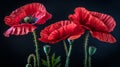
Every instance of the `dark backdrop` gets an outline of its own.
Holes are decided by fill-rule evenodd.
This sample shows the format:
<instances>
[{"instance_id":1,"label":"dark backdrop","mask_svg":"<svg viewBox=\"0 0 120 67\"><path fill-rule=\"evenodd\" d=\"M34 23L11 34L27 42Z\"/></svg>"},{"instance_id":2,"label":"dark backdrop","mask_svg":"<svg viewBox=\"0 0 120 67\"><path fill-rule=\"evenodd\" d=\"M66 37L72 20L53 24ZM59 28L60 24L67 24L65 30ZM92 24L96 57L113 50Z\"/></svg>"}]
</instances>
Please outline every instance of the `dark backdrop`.
<instances>
[{"instance_id":1,"label":"dark backdrop","mask_svg":"<svg viewBox=\"0 0 120 67\"><path fill-rule=\"evenodd\" d=\"M116 37L117 41L115 44L104 43L99 41L95 39L90 36L89 39L89 43L87 44L97 47L97 51L95 55L92 58L92 67L120 67L120 1L118 0L1 0L0 5L0 67L25 67L27 57L30 53L34 53L34 49L35 49L33 40L32 33L27 34L29 35L21 36L12 36L8 38L7 38L3 36L3 32L9 28L9 26L5 25L4 21L3 20L5 16L10 14L12 11L21 6L28 3L35 2L40 2L44 4L49 12L53 15L53 18L51 20L47 21L47 23L38 27L37 32L38 37L40 37L39 35L39 31L43 29L44 27L56 22L56 21L68 19L67 18L70 13L73 13L74 8L80 6L84 7L90 10L96 11L104 13L109 14L115 18L117 25L113 32L110 34L112 34ZM83 42L84 36L80 37L82 38L77 39L74 43L71 57L70 62L70 67L83 67L83 57L84 59L83 52ZM51 47L52 49L51 54L55 52L57 56L61 55L62 57L62 67L64 67L65 58L65 54L62 42L60 42L55 44ZM45 54L43 53L42 46L47 44L40 42L39 43L39 50L41 58L45 58Z\"/></svg>"}]
</instances>

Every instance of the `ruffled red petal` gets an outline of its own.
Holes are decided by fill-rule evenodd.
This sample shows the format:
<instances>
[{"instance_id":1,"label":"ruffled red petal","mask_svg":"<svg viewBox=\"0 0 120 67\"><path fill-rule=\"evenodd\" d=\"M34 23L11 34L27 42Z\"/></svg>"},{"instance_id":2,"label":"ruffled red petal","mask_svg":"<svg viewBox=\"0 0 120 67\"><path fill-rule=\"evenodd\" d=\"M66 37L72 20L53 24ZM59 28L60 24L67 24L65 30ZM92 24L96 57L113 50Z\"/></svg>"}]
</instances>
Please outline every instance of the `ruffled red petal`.
<instances>
[{"instance_id":1,"label":"ruffled red petal","mask_svg":"<svg viewBox=\"0 0 120 67\"><path fill-rule=\"evenodd\" d=\"M8 26L18 25L20 22L26 15L25 11L22 9L18 9L14 11L8 16L7 16L4 18L5 24L10 25Z\"/></svg>"},{"instance_id":2,"label":"ruffled red petal","mask_svg":"<svg viewBox=\"0 0 120 67\"><path fill-rule=\"evenodd\" d=\"M114 27L115 29L116 23L114 19L112 19L114 18L109 15L96 12L92 12L94 11L90 12L91 15L97 18L103 22L107 27L109 31L109 32L113 31Z\"/></svg>"},{"instance_id":3,"label":"ruffled red petal","mask_svg":"<svg viewBox=\"0 0 120 67\"><path fill-rule=\"evenodd\" d=\"M26 12L26 15L33 16L37 15L35 13L39 14L38 13L40 12L41 14L46 12L46 9L43 4L39 3L29 3L31 4L27 4L19 8L22 9Z\"/></svg>"},{"instance_id":4,"label":"ruffled red petal","mask_svg":"<svg viewBox=\"0 0 120 67\"><path fill-rule=\"evenodd\" d=\"M73 14L69 15L69 19L70 19L76 23L78 23L84 26L85 28L85 26L89 28L91 28L89 29L93 31L106 32L111 32L114 28L116 25L116 24L113 18L110 16L109 15L96 12L93 12L89 11L86 9L82 7L79 7L75 9L75 14Z\"/></svg>"},{"instance_id":5,"label":"ruffled red petal","mask_svg":"<svg viewBox=\"0 0 120 67\"><path fill-rule=\"evenodd\" d=\"M112 35L108 33L98 32L91 32L92 36L92 37L96 38L101 41L103 42L114 43L116 42L116 40Z\"/></svg>"},{"instance_id":6,"label":"ruffled red petal","mask_svg":"<svg viewBox=\"0 0 120 67\"><path fill-rule=\"evenodd\" d=\"M48 20L52 18L52 15L50 13L46 12L45 15L41 16L41 15L35 17L39 18L38 21L35 22L35 24L39 24L37 25L42 24L43 24Z\"/></svg>"},{"instance_id":7,"label":"ruffled red petal","mask_svg":"<svg viewBox=\"0 0 120 67\"><path fill-rule=\"evenodd\" d=\"M15 25L20 24L21 20L25 17L27 16L31 16L38 19L38 21L34 23L37 24L42 24L46 22L46 21L52 17L52 15L46 11L46 9L43 4L39 3L29 3L31 4L27 4L19 8L14 11L8 16L6 16L4 20L7 25L11 26Z\"/></svg>"},{"instance_id":8,"label":"ruffled red petal","mask_svg":"<svg viewBox=\"0 0 120 67\"><path fill-rule=\"evenodd\" d=\"M82 27L83 26L78 26L74 29L74 33L70 34L72 35L67 39L73 40L77 39L82 35L83 35L85 31Z\"/></svg>"},{"instance_id":9,"label":"ruffled red petal","mask_svg":"<svg viewBox=\"0 0 120 67\"><path fill-rule=\"evenodd\" d=\"M52 15L49 13L47 11L43 4L39 3L31 3L26 5L22 7L21 8L22 10L23 8L26 13L26 15L34 17L38 19L35 23L36 24L44 24L47 20L51 19Z\"/></svg>"},{"instance_id":10,"label":"ruffled red petal","mask_svg":"<svg viewBox=\"0 0 120 67\"><path fill-rule=\"evenodd\" d=\"M80 24L89 28L94 31L106 31L104 32L108 31L108 30L107 26L103 23L104 22L100 20L100 19L95 17L91 15L89 11L82 7L79 7L75 9L75 14L71 15L69 15L69 18L76 23L76 22Z\"/></svg>"},{"instance_id":11,"label":"ruffled red petal","mask_svg":"<svg viewBox=\"0 0 120 67\"><path fill-rule=\"evenodd\" d=\"M92 36L95 38L96 38L101 41L106 42L112 43L116 42L116 39L110 34L109 33L115 28L116 24L114 19L109 15L96 12L90 11L89 11L83 7L79 7L75 9L74 12L76 13L69 15L69 19L75 23L82 26L83 28L88 30L91 31Z\"/></svg>"},{"instance_id":12,"label":"ruffled red petal","mask_svg":"<svg viewBox=\"0 0 120 67\"><path fill-rule=\"evenodd\" d=\"M77 26L77 25L72 22L71 22L67 20L63 21L60 21L50 25L51 26L46 27L45 29L40 32L41 39L40 37L39 40L46 43L54 43L58 42L62 40L65 40L66 38L75 39L79 37L77 37L78 35L74 33L76 33L75 30Z\"/></svg>"},{"instance_id":13,"label":"ruffled red petal","mask_svg":"<svg viewBox=\"0 0 120 67\"><path fill-rule=\"evenodd\" d=\"M24 35L30 33L28 32L33 32L34 31L36 27L30 24L21 24L19 25L15 25L11 27L5 32L4 31L4 36L9 37L11 35Z\"/></svg>"}]
</instances>

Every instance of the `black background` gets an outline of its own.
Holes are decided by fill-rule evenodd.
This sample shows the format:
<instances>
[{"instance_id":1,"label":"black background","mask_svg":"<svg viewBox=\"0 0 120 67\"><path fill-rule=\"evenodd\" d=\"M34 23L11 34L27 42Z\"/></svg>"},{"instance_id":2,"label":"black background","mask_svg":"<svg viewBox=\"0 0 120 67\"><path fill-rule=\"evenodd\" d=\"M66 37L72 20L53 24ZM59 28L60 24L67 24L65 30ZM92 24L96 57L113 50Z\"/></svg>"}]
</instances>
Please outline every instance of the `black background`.
<instances>
[{"instance_id":1,"label":"black background","mask_svg":"<svg viewBox=\"0 0 120 67\"><path fill-rule=\"evenodd\" d=\"M101 42L96 39L95 39L90 36L89 39L89 43L87 44L97 47L97 51L95 55L92 58L92 67L120 67L120 1L118 0L1 0L0 5L0 67L25 67L25 65L27 61L27 57L30 53L34 53L34 48L35 50L32 33L27 34L29 35L19 36L11 36L8 38L4 37L3 34L9 27L10 26L5 25L4 21L3 20L5 16L10 14L12 11L21 6L28 3L34 2L38 2L43 3L48 11L49 12L53 15L52 19L46 22L46 24L42 25L40 25L37 29L37 36L40 37L39 34L39 33L44 27L56 22L57 21L68 19L69 18L67 18L69 14L73 13L74 8L78 7L79 6L87 8L89 10L96 11L108 14L112 16L113 16L116 21L117 26L111 34L116 37L117 41L117 42L113 44L105 43ZM84 36L82 36L82 37L76 40L73 44L73 48L71 56L70 65L70 67L83 67L83 57L84 59L83 48ZM56 53L57 56L62 56L62 67L64 67L65 59L65 54L62 41L53 45L51 45L51 52L50 56L52 53ZM42 46L47 44L40 42L39 43L39 50L41 58L44 58L45 60L45 54L43 53Z\"/></svg>"}]
</instances>

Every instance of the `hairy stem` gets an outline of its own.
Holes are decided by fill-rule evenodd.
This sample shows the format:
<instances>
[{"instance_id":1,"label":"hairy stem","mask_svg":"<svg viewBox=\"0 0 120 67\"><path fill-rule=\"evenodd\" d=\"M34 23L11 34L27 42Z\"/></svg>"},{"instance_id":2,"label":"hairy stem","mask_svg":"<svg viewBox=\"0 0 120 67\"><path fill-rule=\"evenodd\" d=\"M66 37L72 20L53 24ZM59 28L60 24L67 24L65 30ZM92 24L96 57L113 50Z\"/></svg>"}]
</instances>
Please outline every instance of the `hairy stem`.
<instances>
[{"instance_id":1,"label":"hairy stem","mask_svg":"<svg viewBox=\"0 0 120 67\"><path fill-rule=\"evenodd\" d=\"M47 59L47 63L48 67L50 67L50 59L48 54L46 54Z\"/></svg>"},{"instance_id":2,"label":"hairy stem","mask_svg":"<svg viewBox=\"0 0 120 67\"><path fill-rule=\"evenodd\" d=\"M65 67L69 67L69 61L72 49L72 45L73 44L69 43L69 49L67 54L66 59Z\"/></svg>"},{"instance_id":3,"label":"hairy stem","mask_svg":"<svg viewBox=\"0 0 120 67\"><path fill-rule=\"evenodd\" d=\"M68 51L67 45L65 41L63 41L64 47L66 54L67 57Z\"/></svg>"},{"instance_id":4,"label":"hairy stem","mask_svg":"<svg viewBox=\"0 0 120 67\"><path fill-rule=\"evenodd\" d=\"M88 61L89 65L87 66L91 67L91 56L89 56L89 60Z\"/></svg>"},{"instance_id":5,"label":"hairy stem","mask_svg":"<svg viewBox=\"0 0 120 67\"><path fill-rule=\"evenodd\" d=\"M39 51L38 52L39 48L38 46L36 33L37 32L33 31L33 34L35 46L35 50L37 62L37 67L40 67L40 62Z\"/></svg>"},{"instance_id":6,"label":"hairy stem","mask_svg":"<svg viewBox=\"0 0 120 67\"><path fill-rule=\"evenodd\" d=\"M87 31L85 36L84 49L84 67L87 67L88 62L87 64L88 58L88 54L87 45L88 47L87 43L88 43L89 31Z\"/></svg>"},{"instance_id":7,"label":"hairy stem","mask_svg":"<svg viewBox=\"0 0 120 67\"><path fill-rule=\"evenodd\" d=\"M36 67L36 59L34 54L30 54L28 57L27 61L29 65L31 62L32 57L34 61L34 67Z\"/></svg>"}]
</instances>

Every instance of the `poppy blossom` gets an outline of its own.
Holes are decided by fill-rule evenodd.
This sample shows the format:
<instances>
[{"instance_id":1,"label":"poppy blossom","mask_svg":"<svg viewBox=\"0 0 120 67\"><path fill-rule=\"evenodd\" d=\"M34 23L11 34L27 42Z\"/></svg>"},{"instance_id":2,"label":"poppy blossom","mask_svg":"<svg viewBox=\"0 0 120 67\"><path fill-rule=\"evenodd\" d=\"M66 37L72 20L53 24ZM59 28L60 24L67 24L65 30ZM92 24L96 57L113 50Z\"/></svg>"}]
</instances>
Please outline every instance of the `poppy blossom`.
<instances>
[{"instance_id":1,"label":"poppy blossom","mask_svg":"<svg viewBox=\"0 0 120 67\"><path fill-rule=\"evenodd\" d=\"M69 17L70 20L77 24L82 26L84 28L82 29L89 30L92 36L92 37L96 38L101 41L105 42L112 43L116 42L116 39L109 33L113 31L116 25L116 23L114 19L109 15L97 12L91 11L89 11L83 7L79 7L74 10L75 13L74 14L70 14Z\"/></svg>"},{"instance_id":2,"label":"poppy blossom","mask_svg":"<svg viewBox=\"0 0 120 67\"><path fill-rule=\"evenodd\" d=\"M49 19L53 16L49 13L47 11L43 4L39 3L29 3L31 4L27 4L19 8L14 11L8 16L7 15L4 19L6 25L11 26L4 34L7 38L8 37L11 35L24 35L30 33L28 32L33 32L35 30L36 26L34 25L38 25L43 24Z\"/></svg>"},{"instance_id":3,"label":"poppy blossom","mask_svg":"<svg viewBox=\"0 0 120 67\"><path fill-rule=\"evenodd\" d=\"M68 20L64 20L66 21L59 21L55 23L50 25L41 31L40 34L41 38L40 36L39 40L46 43L51 43L52 44L58 42L62 40L64 40L68 38L68 39L72 40L76 39L80 37L80 34L83 34L83 30L84 31L80 26L78 27L79 26L74 23ZM80 30L75 30L78 29Z\"/></svg>"}]
</instances>

